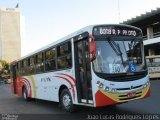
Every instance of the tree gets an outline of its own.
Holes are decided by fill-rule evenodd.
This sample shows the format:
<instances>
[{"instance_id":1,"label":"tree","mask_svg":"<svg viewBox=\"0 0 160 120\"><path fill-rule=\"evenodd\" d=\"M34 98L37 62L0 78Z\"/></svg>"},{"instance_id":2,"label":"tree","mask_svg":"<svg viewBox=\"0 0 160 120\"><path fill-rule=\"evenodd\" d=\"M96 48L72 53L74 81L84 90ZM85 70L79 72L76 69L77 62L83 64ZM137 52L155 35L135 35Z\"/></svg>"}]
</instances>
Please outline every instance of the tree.
<instances>
[{"instance_id":1,"label":"tree","mask_svg":"<svg viewBox=\"0 0 160 120\"><path fill-rule=\"evenodd\" d=\"M8 79L10 75L10 65L7 61L3 60L0 60L0 75L4 81L5 80Z\"/></svg>"},{"instance_id":2,"label":"tree","mask_svg":"<svg viewBox=\"0 0 160 120\"><path fill-rule=\"evenodd\" d=\"M2 67L3 69L2 63L0 63L0 72L2 71Z\"/></svg>"}]
</instances>

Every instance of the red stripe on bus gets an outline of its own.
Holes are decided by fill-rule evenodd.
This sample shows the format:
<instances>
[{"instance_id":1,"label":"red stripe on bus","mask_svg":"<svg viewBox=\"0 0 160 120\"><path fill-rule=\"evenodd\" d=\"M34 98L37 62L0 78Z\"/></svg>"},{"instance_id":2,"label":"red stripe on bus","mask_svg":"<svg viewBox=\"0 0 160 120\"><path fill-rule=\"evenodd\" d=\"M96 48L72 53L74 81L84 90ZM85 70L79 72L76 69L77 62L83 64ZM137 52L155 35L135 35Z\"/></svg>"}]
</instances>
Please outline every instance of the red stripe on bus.
<instances>
[{"instance_id":1,"label":"red stripe on bus","mask_svg":"<svg viewBox=\"0 0 160 120\"><path fill-rule=\"evenodd\" d=\"M99 90L98 90L95 95L96 106L100 106L111 105L119 103L115 101L104 94Z\"/></svg>"},{"instance_id":2,"label":"red stripe on bus","mask_svg":"<svg viewBox=\"0 0 160 120\"><path fill-rule=\"evenodd\" d=\"M72 79L74 83L75 85L76 83L75 77L74 79L72 76L71 76L67 74L59 73L57 73L57 74L66 76Z\"/></svg>"},{"instance_id":3,"label":"red stripe on bus","mask_svg":"<svg viewBox=\"0 0 160 120\"><path fill-rule=\"evenodd\" d=\"M30 87L30 93L29 93L29 97L31 97L32 96L32 89L31 89L31 86L29 80L25 78L23 78L21 77L20 79L22 79L22 82L26 83L25 82L28 83L29 86ZM27 85L26 85L27 86ZM27 88L26 89L27 89ZM28 90L27 91L28 91Z\"/></svg>"},{"instance_id":4,"label":"red stripe on bus","mask_svg":"<svg viewBox=\"0 0 160 120\"><path fill-rule=\"evenodd\" d=\"M75 93L74 88L72 84L67 78L59 76L52 76L55 77L62 78L63 79L69 83L72 89L72 91L74 99L75 101Z\"/></svg>"}]
</instances>

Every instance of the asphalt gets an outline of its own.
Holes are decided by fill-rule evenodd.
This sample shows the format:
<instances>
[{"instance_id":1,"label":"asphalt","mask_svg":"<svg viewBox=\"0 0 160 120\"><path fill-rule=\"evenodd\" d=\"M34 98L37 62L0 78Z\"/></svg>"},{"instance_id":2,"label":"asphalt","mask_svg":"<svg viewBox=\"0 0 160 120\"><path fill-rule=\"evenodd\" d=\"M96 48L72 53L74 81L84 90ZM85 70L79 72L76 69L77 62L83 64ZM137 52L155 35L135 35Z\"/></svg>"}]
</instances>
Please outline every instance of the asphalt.
<instances>
[{"instance_id":1,"label":"asphalt","mask_svg":"<svg viewBox=\"0 0 160 120\"><path fill-rule=\"evenodd\" d=\"M54 102L39 100L32 100L28 102L23 100L23 98L21 97L16 96L11 93L10 86L9 84L0 85L0 112L1 116L0 119L2 119L6 117L5 115L17 115L32 117L35 115L35 117L42 118L49 117L57 119L60 118L65 118L69 117L76 119L99 119L103 116L100 115L109 115L111 116L106 116L102 119L115 119L115 115L137 115L143 114L148 115L152 115L152 117L157 114L160 115L160 85L160 80L152 80L151 83L151 96L147 98L143 99L141 99L118 105L113 106L99 107L100 108L85 107L83 106L78 108L77 112L71 114L64 111L60 108L58 103ZM26 118L26 120L31 119L24 117L22 119ZM157 119L160 119L160 116L158 117L157 115ZM11 117L16 117L14 116L8 116Z\"/></svg>"}]
</instances>

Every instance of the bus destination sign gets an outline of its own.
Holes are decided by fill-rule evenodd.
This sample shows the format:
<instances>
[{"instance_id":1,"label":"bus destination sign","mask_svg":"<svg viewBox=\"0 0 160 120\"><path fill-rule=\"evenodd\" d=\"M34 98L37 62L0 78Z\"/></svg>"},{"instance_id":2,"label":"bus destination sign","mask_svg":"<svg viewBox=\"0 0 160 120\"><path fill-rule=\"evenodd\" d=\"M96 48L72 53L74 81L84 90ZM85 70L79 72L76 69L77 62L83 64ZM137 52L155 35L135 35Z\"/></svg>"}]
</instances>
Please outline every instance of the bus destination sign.
<instances>
[{"instance_id":1,"label":"bus destination sign","mask_svg":"<svg viewBox=\"0 0 160 120\"><path fill-rule=\"evenodd\" d=\"M100 27L95 27L93 30L93 34L97 36L111 35L112 36L131 36L135 37L140 35L140 31L139 30L128 27L120 26L104 26Z\"/></svg>"}]
</instances>

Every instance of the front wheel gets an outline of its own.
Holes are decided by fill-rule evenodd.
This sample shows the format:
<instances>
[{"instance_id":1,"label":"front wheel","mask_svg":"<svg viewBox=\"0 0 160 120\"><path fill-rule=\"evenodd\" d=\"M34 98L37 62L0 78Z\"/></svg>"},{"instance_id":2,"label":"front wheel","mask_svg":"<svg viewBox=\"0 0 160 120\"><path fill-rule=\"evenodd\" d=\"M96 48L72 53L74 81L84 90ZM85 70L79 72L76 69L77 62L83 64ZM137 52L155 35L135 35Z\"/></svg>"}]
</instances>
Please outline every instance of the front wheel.
<instances>
[{"instance_id":1,"label":"front wheel","mask_svg":"<svg viewBox=\"0 0 160 120\"><path fill-rule=\"evenodd\" d=\"M73 104L72 100L71 95L68 89L63 89L65 90L62 90L60 97L60 103L62 108L68 112L73 112L75 110L75 106Z\"/></svg>"}]
</instances>

